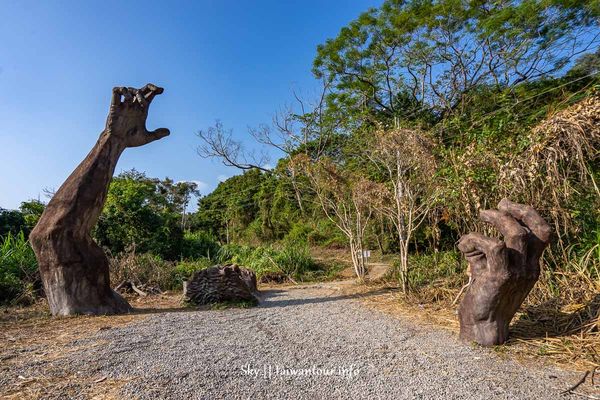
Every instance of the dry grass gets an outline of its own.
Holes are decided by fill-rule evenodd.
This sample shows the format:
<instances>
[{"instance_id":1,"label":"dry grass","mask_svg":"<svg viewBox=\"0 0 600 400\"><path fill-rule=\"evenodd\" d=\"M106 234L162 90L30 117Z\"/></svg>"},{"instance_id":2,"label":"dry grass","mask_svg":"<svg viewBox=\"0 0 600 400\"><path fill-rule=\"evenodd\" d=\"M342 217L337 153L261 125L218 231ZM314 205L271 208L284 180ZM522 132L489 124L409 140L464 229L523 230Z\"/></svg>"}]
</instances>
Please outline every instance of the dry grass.
<instances>
[{"instance_id":1,"label":"dry grass","mask_svg":"<svg viewBox=\"0 0 600 400\"><path fill-rule=\"evenodd\" d=\"M128 299L137 309L135 313L115 316L83 316L52 318L44 300L29 307L0 307L0 375L9 374L11 370L23 365L38 362L51 362L47 366L53 370L40 370L36 376L11 376L8 386L0 389L0 398L12 399L67 398L82 394L85 398L102 399L111 399L118 398L119 389L128 381L111 379L103 376L84 376L60 373L60 360L64 358L67 352L77 351L77 346L66 346L75 339L89 337L102 330L125 325L146 318L149 313L181 308L180 295L167 294L158 296L138 297ZM102 342L96 342L94 346L101 346Z\"/></svg>"}]
</instances>

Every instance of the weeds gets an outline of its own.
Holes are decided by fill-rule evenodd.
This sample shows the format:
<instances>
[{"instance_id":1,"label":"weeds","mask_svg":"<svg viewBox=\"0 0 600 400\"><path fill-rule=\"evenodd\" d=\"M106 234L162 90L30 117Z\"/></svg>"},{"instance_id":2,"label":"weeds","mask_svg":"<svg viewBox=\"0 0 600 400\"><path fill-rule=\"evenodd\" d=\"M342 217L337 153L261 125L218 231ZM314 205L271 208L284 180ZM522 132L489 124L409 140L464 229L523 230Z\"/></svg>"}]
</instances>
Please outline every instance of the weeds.
<instances>
[{"instance_id":1,"label":"weeds","mask_svg":"<svg viewBox=\"0 0 600 400\"><path fill-rule=\"evenodd\" d=\"M234 263L253 270L257 275L257 279L276 279L277 276L282 276L294 279L302 279L305 275L318 270L319 266L313 259L310 254L308 247L288 244L279 249L272 247L254 247L239 245L228 245L222 246L218 254L217 259L221 264Z\"/></svg>"},{"instance_id":2,"label":"weeds","mask_svg":"<svg viewBox=\"0 0 600 400\"><path fill-rule=\"evenodd\" d=\"M22 304L29 304L33 302L37 294L41 291L41 287L39 273L37 269L37 262L33 251L23 232L16 235L9 233L4 237L0 247L0 303L5 303L10 302Z\"/></svg>"}]
</instances>

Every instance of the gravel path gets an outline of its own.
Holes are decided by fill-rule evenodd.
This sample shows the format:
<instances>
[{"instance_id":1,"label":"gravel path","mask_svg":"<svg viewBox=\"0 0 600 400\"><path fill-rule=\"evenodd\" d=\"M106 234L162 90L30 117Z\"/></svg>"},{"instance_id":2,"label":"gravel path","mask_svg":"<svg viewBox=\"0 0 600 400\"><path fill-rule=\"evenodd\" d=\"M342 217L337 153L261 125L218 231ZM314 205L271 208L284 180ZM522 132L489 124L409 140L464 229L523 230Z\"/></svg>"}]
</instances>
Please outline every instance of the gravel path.
<instances>
[{"instance_id":1,"label":"gravel path","mask_svg":"<svg viewBox=\"0 0 600 400\"><path fill-rule=\"evenodd\" d=\"M342 296L323 286L265 291L262 306L250 309L169 312L151 315L144 320L121 327L102 330L92 337L75 340L68 345L74 348L52 366L73 374L127 381L120 389L124 398L262 399L393 399L550 399L561 398L560 389L568 387L576 378L559 370L527 368L496 356L493 352L460 344L449 332L428 330L364 307L356 300ZM18 371L24 374L46 370L46 365L33 365L31 371Z\"/></svg>"}]
</instances>

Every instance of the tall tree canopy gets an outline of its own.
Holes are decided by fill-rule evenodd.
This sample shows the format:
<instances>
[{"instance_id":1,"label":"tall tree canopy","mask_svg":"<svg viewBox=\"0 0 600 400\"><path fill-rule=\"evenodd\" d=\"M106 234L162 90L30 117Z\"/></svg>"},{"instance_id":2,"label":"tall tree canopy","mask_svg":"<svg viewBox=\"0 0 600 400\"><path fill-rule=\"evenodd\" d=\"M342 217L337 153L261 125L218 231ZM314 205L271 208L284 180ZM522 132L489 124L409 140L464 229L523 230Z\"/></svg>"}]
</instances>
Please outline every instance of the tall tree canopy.
<instances>
[{"instance_id":1,"label":"tall tree canopy","mask_svg":"<svg viewBox=\"0 0 600 400\"><path fill-rule=\"evenodd\" d=\"M387 0L380 8L371 9L342 29L338 36L319 46L313 69L316 76L332 83L332 92L327 99L331 107L356 113L381 114L388 118L396 117L413 118L427 109L437 115L446 115L467 106L473 89L482 85L509 87L522 82L559 73L578 55L595 46L599 31L597 22L600 8L597 1L545 0L505 0L495 1L473 0Z\"/></svg>"}]
</instances>

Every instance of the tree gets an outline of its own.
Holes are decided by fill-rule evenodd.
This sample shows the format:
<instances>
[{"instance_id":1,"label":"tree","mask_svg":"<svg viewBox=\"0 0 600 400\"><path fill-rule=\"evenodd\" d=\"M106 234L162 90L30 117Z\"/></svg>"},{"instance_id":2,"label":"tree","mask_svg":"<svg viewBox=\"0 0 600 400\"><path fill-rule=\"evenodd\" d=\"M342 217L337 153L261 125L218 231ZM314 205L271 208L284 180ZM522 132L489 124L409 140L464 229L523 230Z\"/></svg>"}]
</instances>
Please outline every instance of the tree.
<instances>
[{"instance_id":1,"label":"tree","mask_svg":"<svg viewBox=\"0 0 600 400\"><path fill-rule=\"evenodd\" d=\"M268 175L257 169L251 169L240 175L234 176L219 184L212 193L198 200L198 209L192 219L193 228L203 230L212 234L223 242L228 243L232 240L242 238L250 224L257 218L259 211L258 195L262 186L268 179Z\"/></svg>"},{"instance_id":2,"label":"tree","mask_svg":"<svg viewBox=\"0 0 600 400\"><path fill-rule=\"evenodd\" d=\"M181 225L182 213L186 199L184 195L180 196L179 189L170 179L161 180L153 178L149 178L144 174L133 170L122 173L113 179L110 185L104 208L94 232L94 236L100 245L109 249L114 254L129 250L141 253L149 252L174 261L180 257L183 238L183 230Z\"/></svg>"},{"instance_id":3,"label":"tree","mask_svg":"<svg viewBox=\"0 0 600 400\"><path fill-rule=\"evenodd\" d=\"M163 92L162 88L149 84L140 89L117 87L113 89L112 99L105 127L94 147L58 190L48 204L38 223L30 235L30 240L38 261L40 272L52 315L90 314L109 314L129 312L132 307L110 287L109 262L103 251L92 239L91 232L99 217L106 199L111 179L119 157L126 148L144 145L169 135L169 129L161 128L151 132L146 129L146 121L150 104L155 96Z\"/></svg>"},{"instance_id":4,"label":"tree","mask_svg":"<svg viewBox=\"0 0 600 400\"><path fill-rule=\"evenodd\" d=\"M316 162L311 161L306 155L298 155L292 161L292 168L296 168L306 174L310 182L310 188L314 193L326 217L347 237L351 258L356 275L361 281L367 272L364 254L365 244L365 234L369 221L373 214L372 205L379 193L379 189L376 184L347 170L339 168L327 158L323 158Z\"/></svg>"},{"instance_id":5,"label":"tree","mask_svg":"<svg viewBox=\"0 0 600 400\"><path fill-rule=\"evenodd\" d=\"M369 10L341 30L338 36L319 46L313 70L317 78L324 79L331 84L332 92L328 99L329 106L336 109L344 109L348 115L371 115L391 126L395 118L411 120L418 119L432 112L436 115L460 114L470 102L470 92L480 86L510 87L522 82L560 73L574 58L597 45L599 34L597 17L600 11L595 1L576 2L559 0L514 0L469 2L450 0L387 0L381 7Z\"/></svg>"},{"instance_id":6,"label":"tree","mask_svg":"<svg viewBox=\"0 0 600 400\"><path fill-rule=\"evenodd\" d=\"M185 182L187 181L173 182L170 178L166 178L163 180L157 180L156 182L158 193L164 200L164 205L168 210L181 215L181 229L185 230L188 224L187 208L193 196L199 196L199 191L195 182Z\"/></svg>"},{"instance_id":7,"label":"tree","mask_svg":"<svg viewBox=\"0 0 600 400\"><path fill-rule=\"evenodd\" d=\"M9 210L0 208L0 238L3 238L10 234L14 236L18 235L21 231L28 233L28 227L23 213L17 210Z\"/></svg>"},{"instance_id":8,"label":"tree","mask_svg":"<svg viewBox=\"0 0 600 400\"><path fill-rule=\"evenodd\" d=\"M245 150L242 143L233 139L231 130L226 130L221 122L217 121L214 126L198 131L198 137L202 140L202 144L198 147L197 151L200 156L204 158L217 158L221 160L224 165L234 167L244 171L254 169L270 172L270 168L266 167L269 159L265 153L257 154Z\"/></svg>"},{"instance_id":9,"label":"tree","mask_svg":"<svg viewBox=\"0 0 600 400\"><path fill-rule=\"evenodd\" d=\"M380 171L384 177L385 186L377 200L376 207L380 213L388 217L396 229L399 247L400 269L400 278L403 292L407 292L409 268L408 261L409 245L414 233L425 219L434 205L436 196L432 179L435 173L435 160L432 153L432 144L423 132L405 129L397 129L392 131L379 130L374 134L371 145L366 152L367 156Z\"/></svg>"},{"instance_id":10,"label":"tree","mask_svg":"<svg viewBox=\"0 0 600 400\"><path fill-rule=\"evenodd\" d=\"M31 231L37 223L43 212L45 208L45 204L38 200L33 199L28 201L22 202L19 208L24 217L27 228Z\"/></svg>"}]
</instances>

